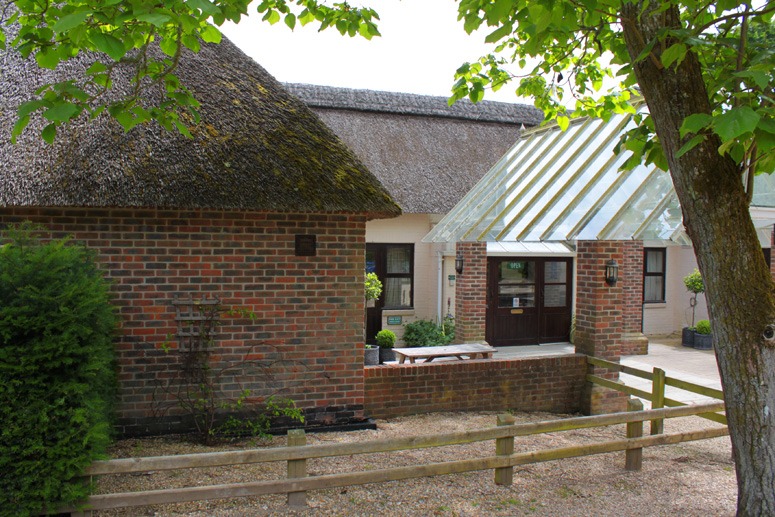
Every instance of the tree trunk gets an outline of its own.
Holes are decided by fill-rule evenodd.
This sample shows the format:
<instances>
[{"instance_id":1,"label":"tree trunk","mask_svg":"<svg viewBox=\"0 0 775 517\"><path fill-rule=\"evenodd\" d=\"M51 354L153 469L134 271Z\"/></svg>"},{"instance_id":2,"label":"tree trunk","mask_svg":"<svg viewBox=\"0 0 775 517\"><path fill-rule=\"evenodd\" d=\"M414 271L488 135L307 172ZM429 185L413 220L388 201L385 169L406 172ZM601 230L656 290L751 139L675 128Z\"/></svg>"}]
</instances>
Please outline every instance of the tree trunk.
<instances>
[{"instance_id":1,"label":"tree trunk","mask_svg":"<svg viewBox=\"0 0 775 517\"><path fill-rule=\"evenodd\" d=\"M694 54L689 53L679 67L662 68L659 63L660 53L671 45L656 43L651 55L636 64L635 59L661 29L681 27L678 9L674 5L665 12L652 12L660 3L647 3L646 12L640 15L643 3L631 3L622 6L622 23L624 36L639 84L652 116L658 137L667 157L673 182L682 208L685 228L693 243L699 266L704 279L717 359L724 389L738 483L738 515L775 515L775 373L775 344L764 337L767 325L775 324L775 288L750 216L739 168L730 158L719 154L720 139L713 137L679 158L675 155L685 141L680 138L679 129L684 119L693 113L712 113L699 62Z\"/></svg>"}]
</instances>

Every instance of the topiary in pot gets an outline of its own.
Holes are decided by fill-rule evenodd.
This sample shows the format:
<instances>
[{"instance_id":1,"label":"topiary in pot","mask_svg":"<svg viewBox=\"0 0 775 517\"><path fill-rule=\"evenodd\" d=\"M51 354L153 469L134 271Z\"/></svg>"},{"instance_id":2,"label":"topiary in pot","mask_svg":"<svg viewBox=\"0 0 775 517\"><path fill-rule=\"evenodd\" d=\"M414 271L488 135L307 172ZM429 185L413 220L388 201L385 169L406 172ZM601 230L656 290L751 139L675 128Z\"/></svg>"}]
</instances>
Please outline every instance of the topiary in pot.
<instances>
[{"instance_id":1,"label":"topiary in pot","mask_svg":"<svg viewBox=\"0 0 775 517\"><path fill-rule=\"evenodd\" d=\"M711 326L709 320L701 320L697 322L694 338L694 348L697 349L707 350L712 348L712 339Z\"/></svg>"},{"instance_id":2,"label":"topiary in pot","mask_svg":"<svg viewBox=\"0 0 775 517\"><path fill-rule=\"evenodd\" d=\"M379 356L380 349L377 347L372 345L366 344L364 351L364 365L378 365L380 357Z\"/></svg>"},{"instance_id":3,"label":"topiary in pot","mask_svg":"<svg viewBox=\"0 0 775 517\"><path fill-rule=\"evenodd\" d=\"M693 295L690 299L690 306L692 313L691 326L682 328L682 344L689 347L694 346L695 324L695 316L698 294L703 293L705 289L703 280L699 270L695 268L693 272L683 278L686 289Z\"/></svg>"},{"instance_id":4,"label":"topiary in pot","mask_svg":"<svg viewBox=\"0 0 775 517\"><path fill-rule=\"evenodd\" d=\"M396 341L396 337L395 333L386 329L384 329L376 334L375 341L379 347L380 363L382 363L395 360L395 352L392 350Z\"/></svg>"}]
</instances>

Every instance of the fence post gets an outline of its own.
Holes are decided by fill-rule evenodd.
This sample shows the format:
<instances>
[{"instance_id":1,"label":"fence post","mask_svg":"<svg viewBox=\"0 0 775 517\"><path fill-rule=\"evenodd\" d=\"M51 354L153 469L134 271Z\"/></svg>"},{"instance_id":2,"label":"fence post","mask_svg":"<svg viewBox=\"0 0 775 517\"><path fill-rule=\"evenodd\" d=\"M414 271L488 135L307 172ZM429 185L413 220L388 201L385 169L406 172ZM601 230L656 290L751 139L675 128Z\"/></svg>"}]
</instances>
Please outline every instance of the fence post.
<instances>
[{"instance_id":1,"label":"fence post","mask_svg":"<svg viewBox=\"0 0 775 517\"><path fill-rule=\"evenodd\" d=\"M642 448L635 449L626 449L625 468L628 471L640 471L642 467ZM637 438L643 436L643 420L636 422L628 422L626 425L626 438ZM639 399L629 399L627 403L627 411L643 411L643 402Z\"/></svg>"},{"instance_id":2,"label":"fence post","mask_svg":"<svg viewBox=\"0 0 775 517\"><path fill-rule=\"evenodd\" d=\"M298 460L289 460L287 463L287 476L289 479L296 478L302 478L307 476L305 458ZM288 431L287 444L289 447L306 445L306 436L303 429L293 429ZM292 508L305 508L307 503L306 498L306 492L289 492L287 495L287 505Z\"/></svg>"},{"instance_id":3,"label":"fence post","mask_svg":"<svg viewBox=\"0 0 775 517\"><path fill-rule=\"evenodd\" d=\"M514 451L514 436L496 439L496 455L503 456L510 456ZM513 467L495 468L495 483L498 485L511 485L513 481ZM516 418L514 415L506 414L497 415L497 426L507 426L514 425Z\"/></svg>"},{"instance_id":4,"label":"fence post","mask_svg":"<svg viewBox=\"0 0 775 517\"><path fill-rule=\"evenodd\" d=\"M652 394L651 407L653 409L659 409L664 408L665 392L665 371L659 368L653 368ZM650 434L653 435L662 434L664 431L664 419L656 419L651 421L650 428Z\"/></svg>"}]
</instances>

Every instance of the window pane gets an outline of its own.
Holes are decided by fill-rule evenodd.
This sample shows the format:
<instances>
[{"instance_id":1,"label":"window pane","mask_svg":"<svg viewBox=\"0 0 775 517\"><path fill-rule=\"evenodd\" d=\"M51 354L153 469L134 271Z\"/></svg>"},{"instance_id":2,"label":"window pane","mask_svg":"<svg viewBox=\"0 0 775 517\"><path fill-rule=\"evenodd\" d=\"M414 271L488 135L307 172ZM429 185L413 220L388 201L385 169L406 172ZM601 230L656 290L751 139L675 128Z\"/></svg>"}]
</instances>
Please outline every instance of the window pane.
<instances>
[{"instance_id":1,"label":"window pane","mask_svg":"<svg viewBox=\"0 0 775 517\"><path fill-rule=\"evenodd\" d=\"M400 307L411 307L411 280L408 278L387 278L384 284L385 286L385 306L393 308Z\"/></svg>"},{"instance_id":2,"label":"window pane","mask_svg":"<svg viewBox=\"0 0 775 517\"><path fill-rule=\"evenodd\" d=\"M546 285L544 291L544 307L562 307L566 306L566 285Z\"/></svg>"},{"instance_id":3,"label":"window pane","mask_svg":"<svg viewBox=\"0 0 775 517\"><path fill-rule=\"evenodd\" d=\"M566 283L567 273L567 262L558 262L548 261L545 262L544 281L547 283Z\"/></svg>"},{"instance_id":4,"label":"window pane","mask_svg":"<svg viewBox=\"0 0 775 517\"><path fill-rule=\"evenodd\" d=\"M647 250L645 260L646 264L646 273L663 273L664 250Z\"/></svg>"},{"instance_id":5,"label":"window pane","mask_svg":"<svg viewBox=\"0 0 775 517\"><path fill-rule=\"evenodd\" d=\"M664 290L664 278L661 276L647 276L644 280L644 301L649 302L661 302L665 301L663 296Z\"/></svg>"},{"instance_id":6,"label":"window pane","mask_svg":"<svg viewBox=\"0 0 775 517\"><path fill-rule=\"evenodd\" d=\"M387 274L393 274L410 273L411 254L409 249L401 247L391 247L387 249Z\"/></svg>"},{"instance_id":7,"label":"window pane","mask_svg":"<svg viewBox=\"0 0 775 517\"><path fill-rule=\"evenodd\" d=\"M535 263L531 261L509 261L500 263L500 279L501 283L523 283L530 284L535 283Z\"/></svg>"},{"instance_id":8,"label":"window pane","mask_svg":"<svg viewBox=\"0 0 775 517\"><path fill-rule=\"evenodd\" d=\"M367 249L366 253L365 270L367 273L371 273L376 272L376 255L375 251Z\"/></svg>"},{"instance_id":9,"label":"window pane","mask_svg":"<svg viewBox=\"0 0 775 517\"><path fill-rule=\"evenodd\" d=\"M498 303L499 307L535 307L535 286L531 285L499 284L498 299Z\"/></svg>"}]
</instances>

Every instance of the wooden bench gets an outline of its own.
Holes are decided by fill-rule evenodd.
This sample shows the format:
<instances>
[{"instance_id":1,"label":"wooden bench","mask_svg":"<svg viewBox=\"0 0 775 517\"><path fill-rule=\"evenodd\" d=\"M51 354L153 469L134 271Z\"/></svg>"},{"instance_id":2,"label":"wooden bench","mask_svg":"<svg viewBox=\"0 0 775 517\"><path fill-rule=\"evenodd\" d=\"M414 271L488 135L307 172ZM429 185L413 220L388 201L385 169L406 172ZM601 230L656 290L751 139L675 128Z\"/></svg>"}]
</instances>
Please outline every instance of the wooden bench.
<instances>
[{"instance_id":1,"label":"wooden bench","mask_svg":"<svg viewBox=\"0 0 775 517\"><path fill-rule=\"evenodd\" d=\"M426 359L422 362L431 362L433 359L443 357L455 357L461 360L466 359L489 359L497 350L493 347L487 344L466 344L430 347L402 348L397 348L393 349L399 364L404 364L408 357L410 363L415 363L417 359Z\"/></svg>"}]
</instances>

